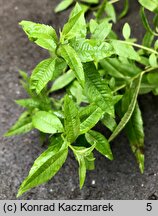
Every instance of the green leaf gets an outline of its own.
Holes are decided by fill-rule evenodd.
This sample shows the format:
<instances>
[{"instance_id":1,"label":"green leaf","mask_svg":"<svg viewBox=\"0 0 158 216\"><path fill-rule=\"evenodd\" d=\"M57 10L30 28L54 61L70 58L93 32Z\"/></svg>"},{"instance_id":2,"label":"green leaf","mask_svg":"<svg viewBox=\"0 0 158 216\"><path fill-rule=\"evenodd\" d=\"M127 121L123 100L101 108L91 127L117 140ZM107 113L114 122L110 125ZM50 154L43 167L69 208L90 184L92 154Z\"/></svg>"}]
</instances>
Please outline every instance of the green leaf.
<instances>
[{"instance_id":1,"label":"green leaf","mask_svg":"<svg viewBox=\"0 0 158 216\"><path fill-rule=\"evenodd\" d=\"M66 73L65 73L58 78L54 81L53 85L49 91L49 92L53 92L61 89L65 87L72 82L75 78L74 72L71 70L70 70Z\"/></svg>"},{"instance_id":2,"label":"green leaf","mask_svg":"<svg viewBox=\"0 0 158 216\"><path fill-rule=\"evenodd\" d=\"M85 159L83 158L81 158L79 162L79 174L80 184L80 188L81 190L83 186L85 181L86 175L86 166Z\"/></svg>"},{"instance_id":3,"label":"green leaf","mask_svg":"<svg viewBox=\"0 0 158 216\"><path fill-rule=\"evenodd\" d=\"M87 96L89 100L89 101L94 103L99 107L106 113L107 113L112 116L114 116L114 105L116 101L115 100L115 96L112 95L112 92L108 85L105 81L101 79L100 75L96 69L94 64L92 63L86 63L85 65L84 63L84 68L86 81L85 86L85 93Z\"/></svg>"},{"instance_id":4,"label":"green leaf","mask_svg":"<svg viewBox=\"0 0 158 216\"><path fill-rule=\"evenodd\" d=\"M153 53L152 53L149 58L149 62L151 66L152 68L153 66L153 68L158 66L158 63L156 55Z\"/></svg>"},{"instance_id":5,"label":"green leaf","mask_svg":"<svg viewBox=\"0 0 158 216\"><path fill-rule=\"evenodd\" d=\"M60 53L61 55L65 60L70 68L75 74L76 77L81 85L83 86L85 81L84 73L82 64L79 57L78 56L75 50L69 45L61 45L60 48Z\"/></svg>"},{"instance_id":6,"label":"green leaf","mask_svg":"<svg viewBox=\"0 0 158 216\"><path fill-rule=\"evenodd\" d=\"M33 166L30 171L28 176L23 182L19 189L17 197L21 196L24 193L30 189L48 181L49 180L57 173L64 163L67 157L68 151L68 147L62 148L60 149L57 144L54 146L50 147L38 157L35 161Z\"/></svg>"},{"instance_id":7,"label":"green leaf","mask_svg":"<svg viewBox=\"0 0 158 216\"><path fill-rule=\"evenodd\" d=\"M81 2L83 2L91 4L98 4L99 2L99 0L81 0Z\"/></svg>"},{"instance_id":8,"label":"green leaf","mask_svg":"<svg viewBox=\"0 0 158 216\"><path fill-rule=\"evenodd\" d=\"M101 121L109 130L113 132L114 130L117 126L117 124L114 118L112 118L109 114L105 113L104 116Z\"/></svg>"},{"instance_id":9,"label":"green leaf","mask_svg":"<svg viewBox=\"0 0 158 216\"><path fill-rule=\"evenodd\" d=\"M82 62L87 63L85 62L95 61L93 60L98 61L107 57L111 56L114 52L112 47L109 43L103 42L99 40L93 39L84 39L86 40L81 39L79 40L74 40L71 44L74 49L79 57L81 61Z\"/></svg>"},{"instance_id":10,"label":"green leaf","mask_svg":"<svg viewBox=\"0 0 158 216\"><path fill-rule=\"evenodd\" d=\"M124 41L114 40L112 40L111 43L114 49L116 54L122 57L132 59L137 61L140 60L140 56L138 54L131 45L124 43Z\"/></svg>"},{"instance_id":11,"label":"green leaf","mask_svg":"<svg viewBox=\"0 0 158 216\"><path fill-rule=\"evenodd\" d=\"M12 136L24 134L30 131L34 128L32 122L32 118L29 112L27 111L25 111L25 112L21 114L21 115L15 124L9 129L7 133L6 133L3 135L7 137Z\"/></svg>"},{"instance_id":12,"label":"green leaf","mask_svg":"<svg viewBox=\"0 0 158 216\"><path fill-rule=\"evenodd\" d=\"M110 145L106 138L100 133L93 130L90 130L89 132L85 134L85 136L87 140L91 145L95 145L96 150L100 152L100 153L106 157L111 160L113 160L113 156L111 150Z\"/></svg>"},{"instance_id":13,"label":"green leaf","mask_svg":"<svg viewBox=\"0 0 158 216\"><path fill-rule=\"evenodd\" d=\"M66 95L64 99L64 114L65 118L64 121L65 131L67 139L68 142L73 143L76 139L80 133L80 122L78 110L75 104L71 98L67 95Z\"/></svg>"},{"instance_id":14,"label":"green leaf","mask_svg":"<svg viewBox=\"0 0 158 216\"><path fill-rule=\"evenodd\" d=\"M125 23L123 27L123 35L126 40L128 40L130 37L131 33L131 29L128 23Z\"/></svg>"},{"instance_id":15,"label":"green leaf","mask_svg":"<svg viewBox=\"0 0 158 216\"><path fill-rule=\"evenodd\" d=\"M58 117L55 115L54 114L43 111L38 111L33 117L33 123L34 127L42 132L46 133L55 134L55 133L59 133L63 132L63 126Z\"/></svg>"},{"instance_id":16,"label":"green leaf","mask_svg":"<svg viewBox=\"0 0 158 216\"><path fill-rule=\"evenodd\" d=\"M116 22L116 14L114 6L108 2L107 3L105 9L105 11L109 19L110 18L115 24Z\"/></svg>"},{"instance_id":17,"label":"green leaf","mask_svg":"<svg viewBox=\"0 0 158 216\"><path fill-rule=\"evenodd\" d=\"M19 23L22 27L25 32L28 36L30 40L35 42L38 45L44 48L54 52L57 46L57 44L58 40L57 35L54 29L50 26L42 24L36 23L29 21L23 21Z\"/></svg>"},{"instance_id":18,"label":"green leaf","mask_svg":"<svg viewBox=\"0 0 158 216\"><path fill-rule=\"evenodd\" d=\"M129 0L125 0L124 3L124 7L121 13L118 17L118 19L121 19L127 15L129 8Z\"/></svg>"},{"instance_id":19,"label":"green leaf","mask_svg":"<svg viewBox=\"0 0 158 216\"><path fill-rule=\"evenodd\" d=\"M137 103L136 106L131 117L131 118L127 124L125 128L125 130L127 134L128 138L130 142L131 148L134 154L135 155L139 165L140 170L143 174L144 170L144 135L143 122L141 112Z\"/></svg>"},{"instance_id":20,"label":"green leaf","mask_svg":"<svg viewBox=\"0 0 158 216\"><path fill-rule=\"evenodd\" d=\"M158 4L157 0L149 0L151 1L147 0L138 0L141 5L147 9L153 12L158 12Z\"/></svg>"},{"instance_id":21,"label":"green leaf","mask_svg":"<svg viewBox=\"0 0 158 216\"><path fill-rule=\"evenodd\" d=\"M97 124L103 115L104 112L103 112L101 108L100 108L95 105L90 105L86 107L85 107L81 110L79 114L80 116L80 122L81 120L80 129L80 134L83 134L87 132Z\"/></svg>"},{"instance_id":22,"label":"green leaf","mask_svg":"<svg viewBox=\"0 0 158 216\"><path fill-rule=\"evenodd\" d=\"M62 35L61 33L62 37L61 40L66 39L70 39L75 37L78 38L85 38L86 36L87 31L86 28L86 22L84 17L84 13L78 3L76 3L76 5L72 12L71 13L69 20L64 26L63 28Z\"/></svg>"},{"instance_id":23,"label":"green leaf","mask_svg":"<svg viewBox=\"0 0 158 216\"><path fill-rule=\"evenodd\" d=\"M126 112L122 118L120 122L113 132L108 141L111 142L122 130L128 122L130 119L134 110L137 100L137 98L139 91L142 78L142 73L141 73L138 78L133 81L131 89L131 95L132 95L130 103Z\"/></svg>"},{"instance_id":24,"label":"green leaf","mask_svg":"<svg viewBox=\"0 0 158 216\"><path fill-rule=\"evenodd\" d=\"M33 71L31 77L31 89L35 89L37 94L39 94L42 90L47 84L50 81L56 78L62 71L65 66L65 62L61 59L57 58L56 59L48 58L50 59L46 59L39 63Z\"/></svg>"},{"instance_id":25,"label":"green leaf","mask_svg":"<svg viewBox=\"0 0 158 216\"><path fill-rule=\"evenodd\" d=\"M109 34L111 30L112 26L113 25L109 23L108 20L104 20L98 25L97 25L91 37L91 38L99 40L104 41L105 39Z\"/></svg>"},{"instance_id":26,"label":"green leaf","mask_svg":"<svg viewBox=\"0 0 158 216\"><path fill-rule=\"evenodd\" d=\"M73 2L73 0L62 0L57 6L55 9L56 14L57 13L62 11L68 8Z\"/></svg>"}]
</instances>

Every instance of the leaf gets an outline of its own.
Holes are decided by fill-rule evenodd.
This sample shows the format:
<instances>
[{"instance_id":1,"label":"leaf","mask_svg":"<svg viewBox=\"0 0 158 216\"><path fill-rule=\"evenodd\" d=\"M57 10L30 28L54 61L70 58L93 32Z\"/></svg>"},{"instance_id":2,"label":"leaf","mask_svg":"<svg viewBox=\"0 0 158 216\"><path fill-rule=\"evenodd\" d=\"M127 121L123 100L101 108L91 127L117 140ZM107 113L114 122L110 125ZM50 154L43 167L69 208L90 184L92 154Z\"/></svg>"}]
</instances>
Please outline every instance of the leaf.
<instances>
[{"instance_id":1,"label":"leaf","mask_svg":"<svg viewBox=\"0 0 158 216\"><path fill-rule=\"evenodd\" d=\"M73 143L76 139L80 133L80 122L78 110L75 104L71 98L67 95L66 95L64 99L64 117L65 115L64 123L65 131L67 139L68 142Z\"/></svg>"},{"instance_id":2,"label":"leaf","mask_svg":"<svg viewBox=\"0 0 158 216\"><path fill-rule=\"evenodd\" d=\"M53 92L61 89L65 87L72 82L75 78L74 72L71 70L70 70L66 73L65 73L58 78L54 81L53 85L49 91L49 92Z\"/></svg>"},{"instance_id":3,"label":"leaf","mask_svg":"<svg viewBox=\"0 0 158 216\"><path fill-rule=\"evenodd\" d=\"M121 18L125 17L128 12L129 8L129 0L125 0L124 3L124 7L121 13L118 17L118 19L123 19Z\"/></svg>"},{"instance_id":4,"label":"leaf","mask_svg":"<svg viewBox=\"0 0 158 216\"><path fill-rule=\"evenodd\" d=\"M93 39L84 39L86 40L81 39L79 40L74 40L71 44L74 49L79 57L81 61L82 62L87 63L85 62L95 61L93 60L98 61L104 58L111 56L114 52L112 47L109 43L103 42L99 40Z\"/></svg>"},{"instance_id":5,"label":"leaf","mask_svg":"<svg viewBox=\"0 0 158 216\"><path fill-rule=\"evenodd\" d=\"M128 40L130 37L131 33L131 29L128 23L125 23L123 27L123 35L126 40Z\"/></svg>"},{"instance_id":6,"label":"leaf","mask_svg":"<svg viewBox=\"0 0 158 216\"><path fill-rule=\"evenodd\" d=\"M57 46L57 44L58 40L57 35L54 29L50 26L42 24L36 23L29 21L23 21L19 23L22 27L25 32L28 36L30 40L35 42L38 45L44 48L54 52Z\"/></svg>"},{"instance_id":7,"label":"leaf","mask_svg":"<svg viewBox=\"0 0 158 216\"><path fill-rule=\"evenodd\" d=\"M73 0L62 0L57 6L55 9L56 14L57 13L62 11L68 8L73 2Z\"/></svg>"},{"instance_id":8,"label":"leaf","mask_svg":"<svg viewBox=\"0 0 158 216\"><path fill-rule=\"evenodd\" d=\"M51 58L47 59L46 59L39 63L33 71L31 77L31 89L35 89L37 94L39 94L42 90L47 84L50 81L56 78L62 71L65 66L65 62L63 60L56 58L58 59L54 59Z\"/></svg>"},{"instance_id":9,"label":"leaf","mask_svg":"<svg viewBox=\"0 0 158 216\"><path fill-rule=\"evenodd\" d=\"M117 126L117 124L114 118L112 118L109 114L105 113L104 116L101 121L109 130L113 132L114 130Z\"/></svg>"},{"instance_id":10,"label":"leaf","mask_svg":"<svg viewBox=\"0 0 158 216\"><path fill-rule=\"evenodd\" d=\"M61 55L65 60L70 68L75 74L76 77L81 85L83 86L85 81L84 73L82 64L75 50L69 45L63 45L61 46L60 47L60 51Z\"/></svg>"},{"instance_id":11,"label":"leaf","mask_svg":"<svg viewBox=\"0 0 158 216\"><path fill-rule=\"evenodd\" d=\"M147 0L138 0L141 5L147 9L153 12L158 12L158 4L157 0L149 0L151 1Z\"/></svg>"},{"instance_id":12,"label":"leaf","mask_svg":"<svg viewBox=\"0 0 158 216\"><path fill-rule=\"evenodd\" d=\"M153 66L153 68L158 66L157 58L155 54L153 53L152 53L149 58L149 62L151 66L152 68Z\"/></svg>"},{"instance_id":13,"label":"leaf","mask_svg":"<svg viewBox=\"0 0 158 216\"><path fill-rule=\"evenodd\" d=\"M30 189L48 181L49 180L57 173L64 163L67 157L68 152L68 148L67 147L59 149L57 145L50 147L38 157L35 161L33 166L30 171L28 176L23 182L19 189L17 197L21 196L24 193Z\"/></svg>"},{"instance_id":14,"label":"leaf","mask_svg":"<svg viewBox=\"0 0 158 216\"><path fill-rule=\"evenodd\" d=\"M130 119L134 110L137 100L137 98L139 91L142 77L142 73L141 73L138 78L133 81L133 84L131 88L131 92L132 96L131 101L127 110L127 111L122 118L120 122L113 132L108 141L111 142L122 130L128 122Z\"/></svg>"},{"instance_id":15,"label":"leaf","mask_svg":"<svg viewBox=\"0 0 158 216\"><path fill-rule=\"evenodd\" d=\"M122 57L132 59L137 61L140 60L140 56L138 54L131 45L124 43L124 41L114 40L112 40L111 42L111 46L112 45L114 49L116 54Z\"/></svg>"},{"instance_id":16,"label":"leaf","mask_svg":"<svg viewBox=\"0 0 158 216\"><path fill-rule=\"evenodd\" d=\"M61 35L62 35L61 41L62 40L63 42L63 39L70 39L75 37L76 38L85 38L86 36L87 31L86 28L86 22L84 17L84 13L78 3L76 3L76 5L72 12L71 13L70 17L67 23L64 25L63 30Z\"/></svg>"},{"instance_id":17,"label":"leaf","mask_svg":"<svg viewBox=\"0 0 158 216\"><path fill-rule=\"evenodd\" d=\"M21 115L15 124L9 129L7 133L4 134L4 136L9 137L9 136L13 136L17 135L24 134L30 131L34 128L32 124L32 117L31 117L29 112L27 111L25 111L25 112L21 114Z\"/></svg>"},{"instance_id":18,"label":"leaf","mask_svg":"<svg viewBox=\"0 0 158 216\"><path fill-rule=\"evenodd\" d=\"M116 14L114 6L108 2L107 3L105 9L105 11L109 19L110 18L115 24L116 22Z\"/></svg>"},{"instance_id":19,"label":"leaf","mask_svg":"<svg viewBox=\"0 0 158 216\"><path fill-rule=\"evenodd\" d=\"M133 152L137 159L141 173L145 172L144 171L144 135L143 122L141 112L139 108L138 104L136 104L135 108L131 117L131 118L125 127L125 130L127 135L130 142L131 148Z\"/></svg>"},{"instance_id":20,"label":"leaf","mask_svg":"<svg viewBox=\"0 0 158 216\"><path fill-rule=\"evenodd\" d=\"M75 40L72 42L71 43L72 46L75 50L81 61L82 62L86 62L95 61L93 60L98 61L102 59L110 56L114 53L113 50L112 46L108 43L100 41L101 40L91 39L84 39L86 40L81 39L79 40Z\"/></svg>"},{"instance_id":21,"label":"leaf","mask_svg":"<svg viewBox=\"0 0 158 216\"><path fill-rule=\"evenodd\" d=\"M100 153L106 157L111 160L113 160L113 156L111 150L110 145L106 138L100 133L93 130L90 130L89 132L85 134L85 136L87 140L91 145L95 145L96 150L100 152Z\"/></svg>"},{"instance_id":22,"label":"leaf","mask_svg":"<svg viewBox=\"0 0 158 216\"><path fill-rule=\"evenodd\" d=\"M101 80L101 78L93 63L86 63L85 65L84 63L84 68L86 81L85 86L85 93L87 96L89 100L89 101L94 103L99 107L106 113L107 113L112 116L114 116L114 105L116 101L114 101L115 97L115 96L112 95L112 92L108 85L105 81Z\"/></svg>"},{"instance_id":23,"label":"leaf","mask_svg":"<svg viewBox=\"0 0 158 216\"><path fill-rule=\"evenodd\" d=\"M38 111L33 117L33 123L34 127L42 132L52 134L59 133L63 132L63 126L58 117L55 115L54 114L43 111Z\"/></svg>"},{"instance_id":24,"label":"leaf","mask_svg":"<svg viewBox=\"0 0 158 216\"><path fill-rule=\"evenodd\" d=\"M99 40L104 41L105 39L109 34L111 30L112 26L113 25L109 23L108 20L104 20L98 25L97 25L91 37L92 39L96 39Z\"/></svg>"},{"instance_id":25,"label":"leaf","mask_svg":"<svg viewBox=\"0 0 158 216\"><path fill-rule=\"evenodd\" d=\"M83 2L91 4L98 4L99 2L99 0L81 0L81 2Z\"/></svg>"},{"instance_id":26,"label":"leaf","mask_svg":"<svg viewBox=\"0 0 158 216\"><path fill-rule=\"evenodd\" d=\"M80 188L81 190L83 186L85 181L86 175L86 164L84 158L81 158L79 162L79 174L80 184Z\"/></svg>"},{"instance_id":27,"label":"leaf","mask_svg":"<svg viewBox=\"0 0 158 216\"><path fill-rule=\"evenodd\" d=\"M80 134L83 134L87 132L96 125L103 115L104 112L100 108L95 105L90 105L86 107L81 110L79 114L80 116L80 122L81 120L80 129Z\"/></svg>"}]
</instances>

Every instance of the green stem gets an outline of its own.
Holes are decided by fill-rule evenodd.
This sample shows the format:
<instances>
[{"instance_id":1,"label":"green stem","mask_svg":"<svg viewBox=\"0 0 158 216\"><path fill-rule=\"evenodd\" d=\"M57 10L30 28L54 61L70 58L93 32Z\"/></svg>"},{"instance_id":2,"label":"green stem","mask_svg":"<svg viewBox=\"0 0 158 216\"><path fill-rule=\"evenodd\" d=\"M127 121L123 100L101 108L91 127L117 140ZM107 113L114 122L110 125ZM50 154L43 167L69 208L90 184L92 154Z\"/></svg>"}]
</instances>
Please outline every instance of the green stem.
<instances>
[{"instance_id":1,"label":"green stem","mask_svg":"<svg viewBox=\"0 0 158 216\"><path fill-rule=\"evenodd\" d=\"M124 41L120 40L120 42L125 44L134 46L141 49L148 51L157 55L158 55L158 52L153 49L147 47L134 43L126 41Z\"/></svg>"},{"instance_id":2,"label":"green stem","mask_svg":"<svg viewBox=\"0 0 158 216\"><path fill-rule=\"evenodd\" d=\"M157 69L158 69L158 67L154 67L156 68L149 68L145 70L140 73L139 73L135 76L131 78L127 81L131 82L135 81L134 80L140 76L140 74L144 75L146 73L151 72ZM115 89L112 93L115 93L120 90L126 87L127 85L128 84L124 84L120 86Z\"/></svg>"}]
</instances>

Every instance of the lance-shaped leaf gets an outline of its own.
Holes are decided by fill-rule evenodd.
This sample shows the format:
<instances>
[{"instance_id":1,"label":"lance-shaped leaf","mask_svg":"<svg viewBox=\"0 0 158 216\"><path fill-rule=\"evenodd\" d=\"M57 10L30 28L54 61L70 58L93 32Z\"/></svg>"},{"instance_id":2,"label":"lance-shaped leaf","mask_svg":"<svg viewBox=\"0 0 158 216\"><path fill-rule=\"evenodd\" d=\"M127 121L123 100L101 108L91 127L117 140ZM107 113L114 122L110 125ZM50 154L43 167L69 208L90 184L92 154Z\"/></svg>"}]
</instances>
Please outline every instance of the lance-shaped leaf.
<instances>
[{"instance_id":1,"label":"lance-shaped leaf","mask_svg":"<svg viewBox=\"0 0 158 216\"><path fill-rule=\"evenodd\" d=\"M96 150L98 151L106 157L111 160L113 160L113 155L111 150L110 145L106 138L100 133L96 131L92 130L89 131L89 132L85 134L85 136L87 140L91 145L95 145Z\"/></svg>"},{"instance_id":2,"label":"lance-shaped leaf","mask_svg":"<svg viewBox=\"0 0 158 216\"><path fill-rule=\"evenodd\" d=\"M140 61L140 57L139 55L134 49L131 45L124 43L124 41L114 40L112 40L111 42L111 46L112 45L114 49L116 54L119 56L130 59L138 61L139 59Z\"/></svg>"},{"instance_id":3,"label":"lance-shaped leaf","mask_svg":"<svg viewBox=\"0 0 158 216\"><path fill-rule=\"evenodd\" d=\"M67 139L70 143L73 143L76 139L80 133L80 122L78 109L72 99L67 95L66 95L64 99L64 117L65 115L64 123L65 131Z\"/></svg>"},{"instance_id":4,"label":"lance-shaped leaf","mask_svg":"<svg viewBox=\"0 0 158 216\"><path fill-rule=\"evenodd\" d=\"M95 157L94 159L92 151L94 150L95 144L90 147L88 148L83 147L73 146L73 151L77 160L79 164L79 172L80 186L80 190L83 186L85 181L86 175L86 170L89 169L93 168L94 164Z\"/></svg>"},{"instance_id":5,"label":"lance-shaped leaf","mask_svg":"<svg viewBox=\"0 0 158 216\"><path fill-rule=\"evenodd\" d=\"M130 119L134 110L137 100L137 98L139 91L142 78L142 73L141 73L138 78L133 81L131 89L131 95L132 95L130 103L126 112L122 118L120 122L110 137L108 141L111 142L122 130L126 125Z\"/></svg>"},{"instance_id":6,"label":"lance-shaped leaf","mask_svg":"<svg viewBox=\"0 0 158 216\"><path fill-rule=\"evenodd\" d=\"M77 2L76 5L72 12L71 13L70 17L67 23L65 24L61 35L63 35L62 36L61 40L66 39L70 39L74 37L79 38L85 38L86 36L87 31L86 28L86 24L84 16L84 13L82 9Z\"/></svg>"},{"instance_id":7,"label":"lance-shaped leaf","mask_svg":"<svg viewBox=\"0 0 158 216\"><path fill-rule=\"evenodd\" d=\"M84 68L86 81L85 86L85 93L87 96L90 102L93 102L99 107L106 113L110 114L110 115L114 116L114 100L113 102L114 97L112 94L111 89L109 88L107 83L102 80L101 79L100 75L96 69L94 64L92 63L86 63L85 65L84 63Z\"/></svg>"},{"instance_id":8,"label":"lance-shaped leaf","mask_svg":"<svg viewBox=\"0 0 158 216\"><path fill-rule=\"evenodd\" d=\"M76 52L79 57L82 63L83 62L87 62L94 61L92 60L98 61L107 57L110 57L114 52L113 47L108 43L100 41L102 40L90 39L80 39L76 40L72 40L71 43L72 46Z\"/></svg>"},{"instance_id":9,"label":"lance-shaped leaf","mask_svg":"<svg viewBox=\"0 0 158 216\"><path fill-rule=\"evenodd\" d=\"M101 108L100 108L95 105L90 105L86 107L85 107L81 110L79 114L80 114L80 122L81 120L80 129L80 134L86 133L88 131L95 126L103 115L104 113Z\"/></svg>"},{"instance_id":10,"label":"lance-shaped leaf","mask_svg":"<svg viewBox=\"0 0 158 216\"><path fill-rule=\"evenodd\" d=\"M149 0L151 1L147 0L139 0L139 3L144 7L149 10L153 12L158 12L158 1L156 0Z\"/></svg>"},{"instance_id":11,"label":"lance-shaped leaf","mask_svg":"<svg viewBox=\"0 0 158 216\"><path fill-rule=\"evenodd\" d=\"M29 21L21 21L20 24L25 32L28 36L31 41L33 41L38 45L44 48L54 52L57 46L57 44L58 40L57 35L54 29L50 26L42 24L36 23Z\"/></svg>"},{"instance_id":12,"label":"lance-shaped leaf","mask_svg":"<svg viewBox=\"0 0 158 216\"><path fill-rule=\"evenodd\" d=\"M8 132L3 135L7 137L9 136L13 136L17 135L24 134L30 131L34 128L32 122L32 118L29 112L27 111L21 114L21 115L15 124L10 128Z\"/></svg>"},{"instance_id":13,"label":"lance-shaped leaf","mask_svg":"<svg viewBox=\"0 0 158 216\"><path fill-rule=\"evenodd\" d=\"M60 53L61 55L65 60L70 68L75 74L76 77L81 85L83 86L84 84L85 79L84 74L83 67L79 57L78 56L75 50L69 45L61 45L60 48Z\"/></svg>"},{"instance_id":14,"label":"lance-shaped leaf","mask_svg":"<svg viewBox=\"0 0 158 216\"><path fill-rule=\"evenodd\" d=\"M73 2L73 0L62 0L57 6L55 9L56 14L58 12L60 12L68 8Z\"/></svg>"},{"instance_id":15,"label":"lance-shaped leaf","mask_svg":"<svg viewBox=\"0 0 158 216\"><path fill-rule=\"evenodd\" d=\"M49 92L53 92L61 89L65 87L69 84L75 79L75 75L73 71L71 70L70 70L66 73L65 73L58 78L54 81L53 85L49 91Z\"/></svg>"},{"instance_id":16,"label":"lance-shaped leaf","mask_svg":"<svg viewBox=\"0 0 158 216\"><path fill-rule=\"evenodd\" d=\"M38 111L33 117L33 123L34 127L42 132L47 133L53 134L58 133L64 132L63 131L63 126L59 118L55 115L54 114L43 111Z\"/></svg>"},{"instance_id":17,"label":"lance-shaped leaf","mask_svg":"<svg viewBox=\"0 0 158 216\"><path fill-rule=\"evenodd\" d=\"M63 60L58 58L56 59L48 58L50 59L46 59L39 63L33 71L33 72L31 76L31 89L35 89L37 94L39 94L44 87L46 86L49 81L54 79L59 76L59 75L63 70L65 68L66 64Z\"/></svg>"},{"instance_id":18,"label":"lance-shaped leaf","mask_svg":"<svg viewBox=\"0 0 158 216\"><path fill-rule=\"evenodd\" d=\"M103 20L100 24L98 24L93 32L92 36L91 37L91 38L99 40L104 41L104 40L109 34L111 30L112 26L112 24L110 24L107 20Z\"/></svg>"},{"instance_id":19,"label":"lance-shaped leaf","mask_svg":"<svg viewBox=\"0 0 158 216\"><path fill-rule=\"evenodd\" d=\"M23 182L19 189L17 197L21 196L24 193L30 189L48 181L49 180L57 173L64 163L67 157L68 151L67 145L65 148L60 148L60 145L56 145L51 147L50 147L38 157L35 161L33 166L30 171L28 176Z\"/></svg>"},{"instance_id":20,"label":"lance-shaped leaf","mask_svg":"<svg viewBox=\"0 0 158 216\"><path fill-rule=\"evenodd\" d=\"M126 133L130 142L131 148L133 152L136 157L137 161L139 165L140 170L143 174L144 170L144 135L143 122L141 112L139 108L138 103L137 103L135 107L134 111L131 117L131 118L127 124L125 128Z\"/></svg>"}]
</instances>

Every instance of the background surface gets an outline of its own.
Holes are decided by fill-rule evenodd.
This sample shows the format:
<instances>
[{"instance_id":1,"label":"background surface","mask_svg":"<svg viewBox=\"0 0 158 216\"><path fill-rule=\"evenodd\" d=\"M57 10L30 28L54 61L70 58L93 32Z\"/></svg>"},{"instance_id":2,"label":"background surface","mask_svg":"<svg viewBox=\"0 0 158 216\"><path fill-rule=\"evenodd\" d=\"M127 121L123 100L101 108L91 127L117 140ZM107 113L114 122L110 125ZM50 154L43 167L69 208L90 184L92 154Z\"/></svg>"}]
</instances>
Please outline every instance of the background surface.
<instances>
[{"instance_id":1,"label":"background surface","mask_svg":"<svg viewBox=\"0 0 158 216\"><path fill-rule=\"evenodd\" d=\"M47 58L47 53L42 49L30 42L17 24L24 19L51 25L57 29L62 26L68 15L69 11L57 15L53 13L53 9L59 1L55 0L0 0L0 199L16 199L16 194L19 186L28 173L34 161L43 150L44 152L44 147L40 147L39 142L38 135L35 131L21 137L9 138L2 138L2 136L17 119L22 110L14 103L14 99L26 98L26 94L19 84L19 80L18 69L26 70L29 73L42 59ZM112 147L115 160L112 162L96 153L96 170L88 173L85 185L82 190L79 189L78 178L77 163L72 155L70 154L66 163L56 176L48 183L30 191L20 199L158 199L158 105L158 98L152 95L139 97L140 106L142 110L143 114L145 130L145 155L146 159L145 164L145 173L141 175L137 165L129 147L128 141L123 133L112 143ZM123 23L128 21L132 27L133 36L141 39L144 33L139 17L139 6L136 0L131 0L129 13L115 28L120 35ZM123 0L116 4L118 11L121 11Z\"/></svg>"}]
</instances>

